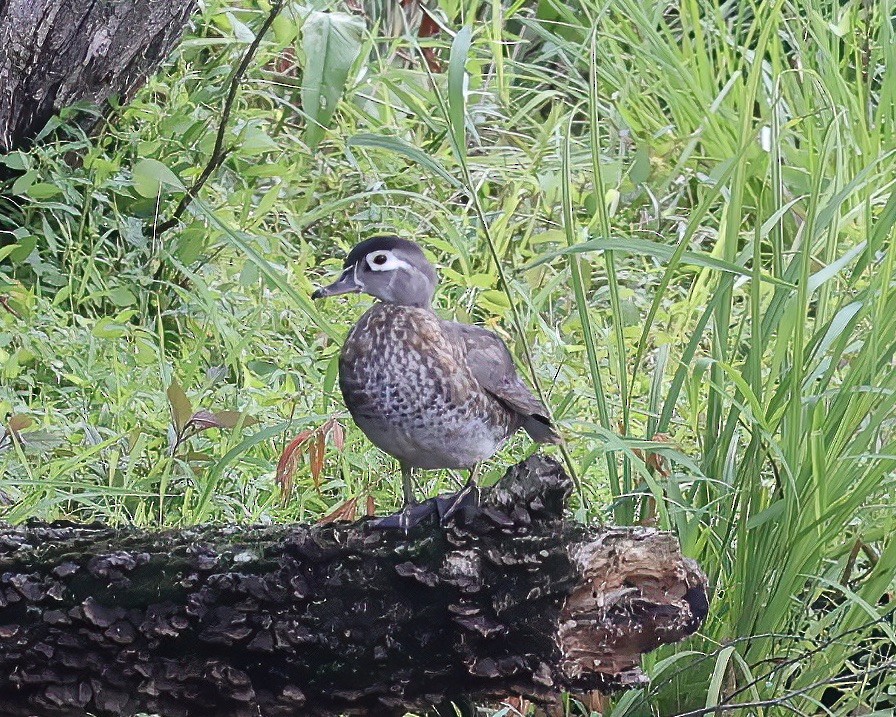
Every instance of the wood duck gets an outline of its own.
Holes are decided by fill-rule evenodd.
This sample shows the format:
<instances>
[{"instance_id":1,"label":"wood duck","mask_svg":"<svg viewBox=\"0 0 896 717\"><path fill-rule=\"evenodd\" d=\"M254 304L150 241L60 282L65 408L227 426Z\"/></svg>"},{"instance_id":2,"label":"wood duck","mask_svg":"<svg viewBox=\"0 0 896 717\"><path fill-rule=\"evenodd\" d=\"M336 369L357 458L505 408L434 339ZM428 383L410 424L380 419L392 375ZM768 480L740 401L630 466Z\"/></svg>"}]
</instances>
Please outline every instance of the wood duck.
<instances>
[{"instance_id":1,"label":"wood duck","mask_svg":"<svg viewBox=\"0 0 896 717\"><path fill-rule=\"evenodd\" d=\"M401 467L405 509L413 505L412 469L470 469L472 478L477 464L491 457L512 434L522 427L537 443L560 443L560 437L552 426L545 406L535 397L517 374L508 348L496 334L483 328L441 319L433 311L432 302L438 280L436 271L417 244L393 235L371 237L355 246L345 259L343 271L335 282L313 292L313 300L345 293L367 293L379 299L359 320L345 339L339 359L339 383L344 400L356 424L376 446L397 459Z\"/></svg>"}]
</instances>

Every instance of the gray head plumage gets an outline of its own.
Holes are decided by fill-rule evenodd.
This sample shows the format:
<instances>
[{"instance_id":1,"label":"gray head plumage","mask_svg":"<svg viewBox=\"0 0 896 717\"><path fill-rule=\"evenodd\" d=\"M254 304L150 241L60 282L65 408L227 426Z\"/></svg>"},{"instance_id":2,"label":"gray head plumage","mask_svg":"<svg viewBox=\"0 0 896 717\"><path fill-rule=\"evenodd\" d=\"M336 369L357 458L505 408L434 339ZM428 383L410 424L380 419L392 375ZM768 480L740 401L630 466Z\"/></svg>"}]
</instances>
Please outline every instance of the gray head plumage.
<instances>
[{"instance_id":1,"label":"gray head plumage","mask_svg":"<svg viewBox=\"0 0 896 717\"><path fill-rule=\"evenodd\" d=\"M386 303L430 309L438 279L436 271L419 246L413 242L393 235L381 235L364 240L354 247L345 259L342 275L333 283L317 290L311 295L314 299L346 293L367 293Z\"/></svg>"}]
</instances>

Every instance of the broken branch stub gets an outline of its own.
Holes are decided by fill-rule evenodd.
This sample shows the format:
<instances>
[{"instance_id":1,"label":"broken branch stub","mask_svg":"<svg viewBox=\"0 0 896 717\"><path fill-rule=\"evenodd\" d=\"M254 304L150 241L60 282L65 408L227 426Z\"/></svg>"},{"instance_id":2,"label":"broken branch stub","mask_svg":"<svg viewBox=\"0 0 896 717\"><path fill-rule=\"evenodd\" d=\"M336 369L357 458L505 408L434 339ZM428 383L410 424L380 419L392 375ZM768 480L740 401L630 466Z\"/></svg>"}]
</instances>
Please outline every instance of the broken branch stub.
<instances>
[{"instance_id":1,"label":"broken branch stub","mask_svg":"<svg viewBox=\"0 0 896 717\"><path fill-rule=\"evenodd\" d=\"M550 703L564 690L582 691L630 686L643 680L637 664L642 653L693 632L706 613L705 580L694 563L682 557L672 535L648 529L593 529L562 519L571 484L556 461L537 456L511 468L497 486L462 502L443 497L427 502L431 514L409 532L376 528L373 520L317 526L220 526L161 532L66 524L28 524L0 529L0 701L5 715L130 715L142 710L168 716L399 714L467 696L485 697L519 694ZM452 517L439 519L447 503Z\"/></svg>"}]
</instances>

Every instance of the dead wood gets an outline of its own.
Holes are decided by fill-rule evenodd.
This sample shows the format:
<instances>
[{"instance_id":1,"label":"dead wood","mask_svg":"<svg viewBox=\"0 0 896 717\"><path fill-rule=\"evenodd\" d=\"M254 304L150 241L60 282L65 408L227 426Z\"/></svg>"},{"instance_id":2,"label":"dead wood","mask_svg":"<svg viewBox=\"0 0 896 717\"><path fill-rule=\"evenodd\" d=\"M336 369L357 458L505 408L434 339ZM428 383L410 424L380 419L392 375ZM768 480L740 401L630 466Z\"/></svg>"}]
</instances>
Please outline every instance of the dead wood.
<instances>
[{"instance_id":1,"label":"dead wood","mask_svg":"<svg viewBox=\"0 0 896 717\"><path fill-rule=\"evenodd\" d=\"M582 692L633 686L645 680L638 667L641 654L694 632L706 613L705 579L695 563L681 556L673 535L646 528L589 528L563 518L570 482L557 462L537 456L511 468L497 485L461 503L447 520L438 517L451 498L432 499L431 515L407 533L364 520L351 524L264 526L216 526L161 532L90 525L32 523L0 530L0 703L3 715L130 715L143 711L169 716L399 714L467 696L486 697L518 694L549 703L563 690Z\"/></svg>"}]
</instances>

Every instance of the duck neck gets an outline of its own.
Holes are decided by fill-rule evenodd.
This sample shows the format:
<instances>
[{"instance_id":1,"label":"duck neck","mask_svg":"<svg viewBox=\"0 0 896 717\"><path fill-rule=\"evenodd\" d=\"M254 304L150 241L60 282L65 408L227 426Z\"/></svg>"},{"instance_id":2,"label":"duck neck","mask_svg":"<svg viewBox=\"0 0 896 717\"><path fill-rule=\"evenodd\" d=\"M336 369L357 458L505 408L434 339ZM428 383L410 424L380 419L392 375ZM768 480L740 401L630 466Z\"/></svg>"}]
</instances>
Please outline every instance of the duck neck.
<instances>
[{"instance_id":1,"label":"duck neck","mask_svg":"<svg viewBox=\"0 0 896 717\"><path fill-rule=\"evenodd\" d=\"M405 308L414 308L423 309L433 314L432 300L430 299L427 301L389 301L384 303L394 306L397 306Z\"/></svg>"},{"instance_id":2,"label":"duck neck","mask_svg":"<svg viewBox=\"0 0 896 717\"><path fill-rule=\"evenodd\" d=\"M403 306L425 309L432 312L432 303L435 291L435 285L428 281L423 275L418 273L413 275L410 280L399 283L395 282L391 287L391 303Z\"/></svg>"}]
</instances>

